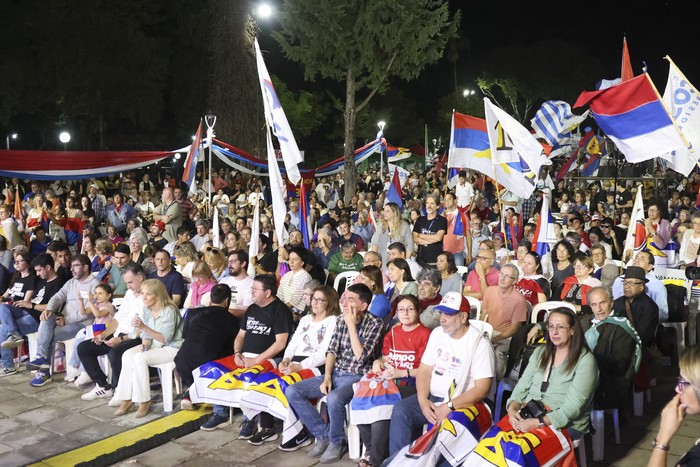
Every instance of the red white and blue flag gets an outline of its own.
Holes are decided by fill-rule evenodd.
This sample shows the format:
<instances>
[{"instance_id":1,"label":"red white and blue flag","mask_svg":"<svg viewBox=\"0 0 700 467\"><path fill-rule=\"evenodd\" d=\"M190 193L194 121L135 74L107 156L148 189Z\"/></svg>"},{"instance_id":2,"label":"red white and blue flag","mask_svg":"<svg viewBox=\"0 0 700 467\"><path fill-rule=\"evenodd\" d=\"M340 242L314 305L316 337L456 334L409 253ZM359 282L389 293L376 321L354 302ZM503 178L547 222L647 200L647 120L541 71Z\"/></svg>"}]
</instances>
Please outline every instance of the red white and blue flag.
<instances>
[{"instance_id":1,"label":"red white and blue flag","mask_svg":"<svg viewBox=\"0 0 700 467\"><path fill-rule=\"evenodd\" d=\"M182 181L188 184L190 194L196 193L196 185L195 181L196 169L199 154L201 150L202 140L202 120L200 117L200 121L192 143L189 150L183 171Z\"/></svg>"},{"instance_id":2,"label":"red white and blue flag","mask_svg":"<svg viewBox=\"0 0 700 467\"><path fill-rule=\"evenodd\" d=\"M310 213L308 195L306 184L302 182L300 188L300 202L299 225L299 229L302 235L305 248L310 249L310 220L309 215Z\"/></svg>"},{"instance_id":3,"label":"red white and blue flag","mask_svg":"<svg viewBox=\"0 0 700 467\"><path fill-rule=\"evenodd\" d=\"M687 147L680 134L674 125L648 75L646 73L604 90L583 92L575 103L574 108L588 104L596 122L602 131L611 139L630 162L641 162Z\"/></svg>"},{"instance_id":4,"label":"red white and blue flag","mask_svg":"<svg viewBox=\"0 0 700 467\"><path fill-rule=\"evenodd\" d=\"M386 197L387 202L392 202L398 205L401 210L403 207L402 190L398 171L395 171L393 176L392 181L387 192Z\"/></svg>"},{"instance_id":5,"label":"red white and blue flag","mask_svg":"<svg viewBox=\"0 0 700 467\"><path fill-rule=\"evenodd\" d=\"M552 246L558 242L556 232L554 228L554 220L549 207L549 200L547 196L543 196L541 211L538 222L536 226L533 241L535 247L535 251L542 257L551 251Z\"/></svg>"}]
</instances>

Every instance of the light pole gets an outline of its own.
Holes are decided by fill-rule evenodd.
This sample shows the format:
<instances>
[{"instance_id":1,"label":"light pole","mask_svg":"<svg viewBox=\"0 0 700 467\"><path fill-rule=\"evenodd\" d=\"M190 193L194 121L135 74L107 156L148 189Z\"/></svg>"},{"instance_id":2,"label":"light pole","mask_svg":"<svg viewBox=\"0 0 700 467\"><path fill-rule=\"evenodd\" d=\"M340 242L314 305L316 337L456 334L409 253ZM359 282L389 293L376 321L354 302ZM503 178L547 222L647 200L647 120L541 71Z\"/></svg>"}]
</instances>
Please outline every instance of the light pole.
<instances>
[{"instance_id":1,"label":"light pole","mask_svg":"<svg viewBox=\"0 0 700 467\"><path fill-rule=\"evenodd\" d=\"M384 151L382 149L380 152L380 168L379 178L383 183L383 155ZM377 123L377 124L379 128L379 132L383 138L383 131L386 124L386 122L382 120ZM387 162L388 164L388 159Z\"/></svg>"},{"instance_id":2,"label":"light pole","mask_svg":"<svg viewBox=\"0 0 700 467\"><path fill-rule=\"evenodd\" d=\"M6 147L8 151L10 148L10 139L15 140L18 138L18 134L16 133L11 133L13 134L8 134L6 137Z\"/></svg>"},{"instance_id":3,"label":"light pole","mask_svg":"<svg viewBox=\"0 0 700 467\"><path fill-rule=\"evenodd\" d=\"M64 151L68 150L67 149L67 145L70 141L71 140L71 136L69 132L65 131L64 131L59 134L59 140L64 146Z\"/></svg>"},{"instance_id":4,"label":"light pole","mask_svg":"<svg viewBox=\"0 0 700 467\"><path fill-rule=\"evenodd\" d=\"M265 20L272 16L273 13L273 9L271 5L267 3L264 2L259 4L256 11L256 15L261 19Z\"/></svg>"}]
</instances>

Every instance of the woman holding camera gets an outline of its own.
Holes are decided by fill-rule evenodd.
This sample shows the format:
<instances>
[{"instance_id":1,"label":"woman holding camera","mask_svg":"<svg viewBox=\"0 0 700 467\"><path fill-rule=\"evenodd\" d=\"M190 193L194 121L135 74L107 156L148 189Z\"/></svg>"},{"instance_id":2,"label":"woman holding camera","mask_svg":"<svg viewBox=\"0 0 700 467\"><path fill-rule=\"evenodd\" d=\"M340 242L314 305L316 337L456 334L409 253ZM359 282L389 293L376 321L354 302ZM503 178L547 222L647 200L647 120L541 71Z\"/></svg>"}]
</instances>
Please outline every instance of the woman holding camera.
<instances>
[{"instance_id":1,"label":"woman holding camera","mask_svg":"<svg viewBox=\"0 0 700 467\"><path fill-rule=\"evenodd\" d=\"M523 375L517 384L507 404L508 417L511 425L516 431L525 432L551 425L555 429L568 428L571 439L578 439L588 432L590 427L589 415L593 405L593 398L598 381L598 371L595 358L586 345L581 325L573 312L565 308L556 308L550 312L546 326L548 336L547 343L535 350ZM539 401L544 407L545 414L535 418L525 418L520 410L531 401Z\"/></svg>"}]
</instances>

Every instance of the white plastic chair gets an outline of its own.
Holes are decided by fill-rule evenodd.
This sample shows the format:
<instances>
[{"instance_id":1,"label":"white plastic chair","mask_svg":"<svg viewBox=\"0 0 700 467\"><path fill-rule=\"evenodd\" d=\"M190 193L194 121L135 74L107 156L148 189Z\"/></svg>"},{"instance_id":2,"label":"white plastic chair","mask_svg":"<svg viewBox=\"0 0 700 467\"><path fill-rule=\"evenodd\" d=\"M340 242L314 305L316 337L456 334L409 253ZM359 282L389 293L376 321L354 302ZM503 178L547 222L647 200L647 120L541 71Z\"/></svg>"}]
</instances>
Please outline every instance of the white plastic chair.
<instances>
[{"instance_id":1,"label":"white plastic chair","mask_svg":"<svg viewBox=\"0 0 700 467\"><path fill-rule=\"evenodd\" d=\"M176 395L182 393L182 384L179 375L174 378L175 370L175 362L169 362L164 364L154 365L150 365L158 370L162 388L164 412L168 413L173 411L173 381L175 384Z\"/></svg>"},{"instance_id":2,"label":"white plastic chair","mask_svg":"<svg viewBox=\"0 0 700 467\"><path fill-rule=\"evenodd\" d=\"M547 301L549 302L539 303L533 308L531 315L531 323L537 323L537 317L540 311L545 310L548 315L551 310L557 308L563 307L568 309L576 313L576 309L574 305L568 302L560 301Z\"/></svg>"},{"instance_id":3,"label":"white plastic chair","mask_svg":"<svg viewBox=\"0 0 700 467\"><path fill-rule=\"evenodd\" d=\"M461 276L463 281L466 280L466 276L464 275L468 274L469 271L467 266L457 266L457 273Z\"/></svg>"},{"instance_id":4,"label":"white plastic chair","mask_svg":"<svg viewBox=\"0 0 700 467\"><path fill-rule=\"evenodd\" d=\"M578 450L579 456L579 464L578 462L579 467L587 467L587 463L585 445L584 437L572 441L573 446L575 450Z\"/></svg>"},{"instance_id":5,"label":"white plastic chair","mask_svg":"<svg viewBox=\"0 0 700 467\"><path fill-rule=\"evenodd\" d=\"M598 462L602 461L604 458L604 420L605 412L612 413L615 433L615 441L618 445L621 443L619 425L619 412L617 408L613 409L607 410L595 410L591 412L591 423L596 433L592 435L592 451L593 461Z\"/></svg>"},{"instance_id":6,"label":"white plastic chair","mask_svg":"<svg viewBox=\"0 0 700 467\"><path fill-rule=\"evenodd\" d=\"M481 301L474 297L465 297L468 301L470 305L470 307L472 307L476 308L476 312L475 317L476 321L481 319Z\"/></svg>"},{"instance_id":7,"label":"white plastic chair","mask_svg":"<svg viewBox=\"0 0 700 467\"><path fill-rule=\"evenodd\" d=\"M348 286L352 284L352 283L359 274L359 271L346 271L337 275L334 281L333 287L337 291L340 296ZM342 290L339 288L343 280L345 281Z\"/></svg>"},{"instance_id":8,"label":"white plastic chair","mask_svg":"<svg viewBox=\"0 0 700 467\"><path fill-rule=\"evenodd\" d=\"M469 325L475 327L481 333L490 340L491 340L493 332L493 326L486 322L479 320L469 320Z\"/></svg>"},{"instance_id":9,"label":"white plastic chair","mask_svg":"<svg viewBox=\"0 0 700 467\"><path fill-rule=\"evenodd\" d=\"M692 291L692 282L686 278L684 270L658 267L654 269L654 274L656 278L662 281L664 285L677 283L681 281L686 289L687 295L686 300L688 304L690 302ZM685 348L686 344L685 338L687 322L662 322L662 326L675 329L677 336L677 356L680 357L681 351Z\"/></svg>"}]
</instances>

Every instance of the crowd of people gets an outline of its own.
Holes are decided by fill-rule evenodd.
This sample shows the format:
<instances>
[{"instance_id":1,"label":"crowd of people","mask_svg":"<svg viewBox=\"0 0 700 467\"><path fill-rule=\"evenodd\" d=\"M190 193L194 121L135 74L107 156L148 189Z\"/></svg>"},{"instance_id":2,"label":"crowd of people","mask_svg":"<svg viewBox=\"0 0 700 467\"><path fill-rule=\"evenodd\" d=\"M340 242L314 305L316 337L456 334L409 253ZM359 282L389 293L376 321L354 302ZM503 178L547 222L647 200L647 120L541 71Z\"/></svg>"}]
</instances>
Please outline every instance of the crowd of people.
<instances>
[{"instance_id":1,"label":"crowd of people","mask_svg":"<svg viewBox=\"0 0 700 467\"><path fill-rule=\"evenodd\" d=\"M637 187L619 180L575 180L552 183L544 172L532 197L523 200L481 175L462 172L453 186L434 170L413 171L403 187L402 205L385 200L390 179L370 170L362 175L357 192L346 198L341 176L315 179L309 197L308 239L302 237L300 199L289 193L282 238L277 238L269 191L264 180L223 169L214 171L192 196L172 178L141 171L85 181L6 181L0 207L0 378L19 372L13 349L25 345L26 336L37 332L37 350L26 366L35 371L29 384L40 387L54 382L56 343L70 341L72 358L65 362L65 381L86 388L82 400L104 399L120 417L135 409L135 417L144 417L150 410L149 366L174 362L186 389L180 407L186 410L207 399L195 390L207 364L225 361L235 371L271 372L284 383L288 416L247 405L245 394L235 404L244 414L239 436L254 446L279 439L274 419L283 418L282 450L293 451L316 442L307 455L332 464L348 451L346 428L348 412L366 449L358 465L370 467L399 461L406 447L423 435L424 426L438 426L465 413L487 413L488 422L468 429L473 448L456 457L435 451L439 463L468 465L497 428L518 434L535 433L543 439L563 433L570 445L591 431L590 411L617 407L627 417L634 392L647 390L654 375L653 348L658 345L658 324L679 319L680 309L654 271L657 262L676 268L696 267L700 249L699 174L660 186L644 181ZM686 413L699 413L700 364L697 346L689 346L681 356L677 394L664 411L649 465L664 465L669 443ZM646 244L640 251L627 250L626 239L636 190L644 194ZM543 202L550 206L558 239L546 255L538 254L535 232ZM498 384L506 378L515 385L501 420L490 420ZM210 431L230 424L229 406L218 403L201 429ZM354 273L344 286L336 286L334 279L347 271ZM387 390L393 401L363 396ZM253 226L253 206L260 205L260 225ZM685 458L698 459L700 452L693 447ZM249 256L251 242L257 242L257 254ZM326 411L319 411L316 401L323 398ZM213 212L218 216L218 231L214 231ZM107 355L110 371L99 360Z\"/></svg>"}]
</instances>

